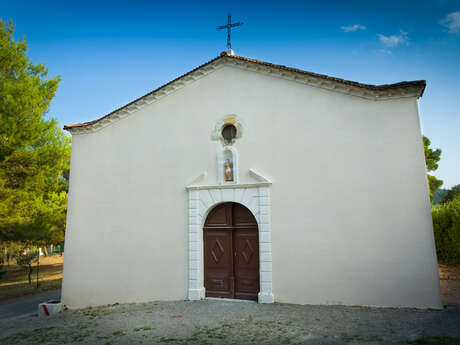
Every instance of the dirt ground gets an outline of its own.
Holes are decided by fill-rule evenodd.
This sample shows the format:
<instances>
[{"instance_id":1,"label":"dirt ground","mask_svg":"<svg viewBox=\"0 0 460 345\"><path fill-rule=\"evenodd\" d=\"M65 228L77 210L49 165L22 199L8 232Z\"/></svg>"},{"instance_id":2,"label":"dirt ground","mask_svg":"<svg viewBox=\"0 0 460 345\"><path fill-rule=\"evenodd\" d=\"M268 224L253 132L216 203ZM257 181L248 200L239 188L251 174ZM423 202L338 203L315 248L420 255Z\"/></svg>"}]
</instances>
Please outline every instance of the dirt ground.
<instances>
[{"instance_id":1,"label":"dirt ground","mask_svg":"<svg viewBox=\"0 0 460 345\"><path fill-rule=\"evenodd\" d=\"M55 289L61 288L64 255L52 255L54 256L42 257L40 260L40 289L36 289L35 273L36 265L34 263L33 281L32 287L28 285L27 278L24 270L16 265L14 261L11 262L9 267L7 267L7 271L0 283L0 301L4 301L14 297ZM451 266L439 264L439 272L442 297L444 305L460 305L460 266Z\"/></svg>"},{"instance_id":2,"label":"dirt ground","mask_svg":"<svg viewBox=\"0 0 460 345\"><path fill-rule=\"evenodd\" d=\"M33 294L52 289L58 289L61 287L64 256L56 255L45 257L40 257L39 278L39 289L36 288L36 273L37 263L32 264L33 269L32 276L32 285L28 285L28 278L25 269L17 265L14 260L11 261L9 266L5 264L4 269L7 271L0 281L0 301L4 301L11 298L29 294Z\"/></svg>"},{"instance_id":3,"label":"dirt ground","mask_svg":"<svg viewBox=\"0 0 460 345\"><path fill-rule=\"evenodd\" d=\"M16 265L14 261L10 262L10 267L7 268L7 272L0 282L0 301L4 301L14 297L54 289L59 289L61 286L64 255L52 255L54 256L42 257L40 260L40 288L38 291L35 286L35 268L36 264L34 264L33 284L30 287L27 282L27 277L24 270ZM444 305L460 305L460 266L451 266L439 264L439 272L442 298Z\"/></svg>"},{"instance_id":4,"label":"dirt ground","mask_svg":"<svg viewBox=\"0 0 460 345\"><path fill-rule=\"evenodd\" d=\"M460 306L460 266L450 266L439 264L439 270L440 282L442 295L443 305L453 305Z\"/></svg>"}]
</instances>

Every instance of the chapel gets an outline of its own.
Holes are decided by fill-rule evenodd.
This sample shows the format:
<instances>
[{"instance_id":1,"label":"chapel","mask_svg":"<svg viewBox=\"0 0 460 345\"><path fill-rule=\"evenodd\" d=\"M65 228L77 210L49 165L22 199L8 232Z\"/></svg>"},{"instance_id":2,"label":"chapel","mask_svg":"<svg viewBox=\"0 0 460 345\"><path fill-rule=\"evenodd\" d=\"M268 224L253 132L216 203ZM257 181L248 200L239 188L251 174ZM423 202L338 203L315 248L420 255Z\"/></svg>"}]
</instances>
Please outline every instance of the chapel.
<instances>
[{"instance_id":1,"label":"chapel","mask_svg":"<svg viewBox=\"0 0 460 345\"><path fill-rule=\"evenodd\" d=\"M395 307L442 308L418 105L426 86L425 80L407 81L386 85L369 85L239 56L229 50L183 75L96 120L64 126L72 135L72 145L62 300L70 309L97 305L158 300L202 300L208 298L251 300L261 303L332 304Z\"/></svg>"}]
</instances>

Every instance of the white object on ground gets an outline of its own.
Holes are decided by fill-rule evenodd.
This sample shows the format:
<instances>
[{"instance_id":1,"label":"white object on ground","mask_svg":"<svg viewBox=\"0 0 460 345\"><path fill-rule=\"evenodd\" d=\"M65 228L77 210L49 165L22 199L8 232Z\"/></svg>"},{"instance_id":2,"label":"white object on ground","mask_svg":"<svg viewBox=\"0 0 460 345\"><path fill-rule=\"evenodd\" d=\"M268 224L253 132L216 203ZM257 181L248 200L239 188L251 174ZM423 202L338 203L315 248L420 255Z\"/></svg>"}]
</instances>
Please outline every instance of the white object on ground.
<instances>
[{"instance_id":1,"label":"white object on ground","mask_svg":"<svg viewBox=\"0 0 460 345\"><path fill-rule=\"evenodd\" d=\"M63 310L63 306L61 302L58 300L49 300L51 301L44 302L39 304L38 309L38 316L41 317L49 316L60 312Z\"/></svg>"}]
</instances>

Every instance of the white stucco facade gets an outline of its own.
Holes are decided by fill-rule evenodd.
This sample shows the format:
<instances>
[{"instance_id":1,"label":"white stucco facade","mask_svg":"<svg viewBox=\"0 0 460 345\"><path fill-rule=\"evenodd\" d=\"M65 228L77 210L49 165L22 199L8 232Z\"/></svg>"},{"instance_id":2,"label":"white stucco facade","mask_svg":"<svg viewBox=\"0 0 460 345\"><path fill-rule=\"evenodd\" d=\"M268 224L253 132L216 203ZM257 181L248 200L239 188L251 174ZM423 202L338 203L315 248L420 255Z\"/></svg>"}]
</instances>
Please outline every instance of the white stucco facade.
<instances>
[{"instance_id":1,"label":"white stucco facade","mask_svg":"<svg viewBox=\"0 0 460 345\"><path fill-rule=\"evenodd\" d=\"M326 88L283 75L275 75L229 63L224 59L214 68L201 71L200 75L179 80L181 85L158 96L162 91L136 103L125 113L106 118L105 125L71 129L73 135L62 300L70 308L115 303L163 300L199 299L204 297L202 263L202 228L206 216L215 204L226 201L235 201L247 206L255 216L259 226L260 284L259 302L280 302L306 304L335 304L398 307L441 308L440 291L416 95L394 93L378 100L357 93ZM221 168L223 144L215 134L223 119L235 117L241 130L231 147L237 154L237 181L227 184L222 182Z\"/></svg>"}]
</instances>

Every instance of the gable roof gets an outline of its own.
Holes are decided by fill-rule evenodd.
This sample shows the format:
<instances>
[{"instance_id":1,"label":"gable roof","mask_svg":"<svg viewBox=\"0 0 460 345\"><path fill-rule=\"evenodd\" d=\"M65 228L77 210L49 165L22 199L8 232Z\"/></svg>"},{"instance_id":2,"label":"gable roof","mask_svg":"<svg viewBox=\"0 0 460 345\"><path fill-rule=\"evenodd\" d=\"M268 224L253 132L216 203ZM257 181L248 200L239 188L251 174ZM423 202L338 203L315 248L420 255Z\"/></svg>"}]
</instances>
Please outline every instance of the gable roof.
<instances>
[{"instance_id":1,"label":"gable roof","mask_svg":"<svg viewBox=\"0 0 460 345\"><path fill-rule=\"evenodd\" d=\"M205 75L226 64L230 64L244 69L261 72L313 86L377 101L386 99L414 97L421 98L426 86L426 80L406 81L393 84L375 85L361 83L328 76L281 65L274 64L231 54L223 51L220 55L154 90L111 112L100 118L89 122L69 124L63 127L73 134L92 132L107 126L111 123L125 117L138 110L144 105L152 103L158 99L182 87L189 82L200 78Z\"/></svg>"}]
</instances>

